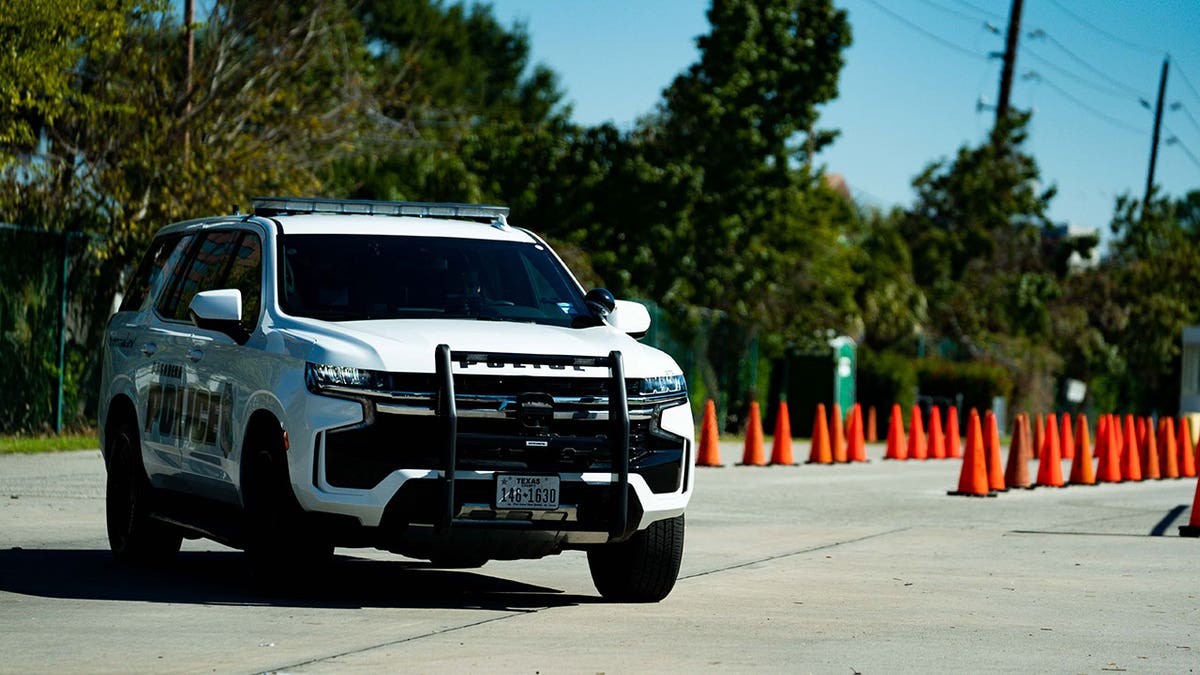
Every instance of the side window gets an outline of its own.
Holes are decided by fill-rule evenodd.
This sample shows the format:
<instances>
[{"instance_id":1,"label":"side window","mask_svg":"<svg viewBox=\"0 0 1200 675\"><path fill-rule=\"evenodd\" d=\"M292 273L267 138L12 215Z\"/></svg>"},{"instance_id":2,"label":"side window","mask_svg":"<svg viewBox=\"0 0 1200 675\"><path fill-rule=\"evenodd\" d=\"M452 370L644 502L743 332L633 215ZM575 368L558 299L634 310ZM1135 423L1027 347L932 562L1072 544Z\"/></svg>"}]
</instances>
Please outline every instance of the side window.
<instances>
[{"instance_id":1,"label":"side window","mask_svg":"<svg viewBox=\"0 0 1200 675\"><path fill-rule=\"evenodd\" d=\"M163 276L169 273L182 257L192 237L175 234L156 238L140 262L119 307L119 311L135 311L140 309L152 291L159 286Z\"/></svg>"},{"instance_id":2,"label":"side window","mask_svg":"<svg viewBox=\"0 0 1200 675\"><path fill-rule=\"evenodd\" d=\"M236 288L241 292L243 305L242 322L247 331L253 331L257 324L261 302L262 272L262 252L259 237L250 231L242 235L240 244L236 250L226 280L218 287L225 288Z\"/></svg>"},{"instance_id":3,"label":"side window","mask_svg":"<svg viewBox=\"0 0 1200 675\"><path fill-rule=\"evenodd\" d=\"M234 231L215 231L204 234L188 261L172 279L169 291L161 296L156 308L164 318L180 321L189 321L188 306L195 295L199 292L220 287L218 283L224 276L241 233Z\"/></svg>"}]
</instances>

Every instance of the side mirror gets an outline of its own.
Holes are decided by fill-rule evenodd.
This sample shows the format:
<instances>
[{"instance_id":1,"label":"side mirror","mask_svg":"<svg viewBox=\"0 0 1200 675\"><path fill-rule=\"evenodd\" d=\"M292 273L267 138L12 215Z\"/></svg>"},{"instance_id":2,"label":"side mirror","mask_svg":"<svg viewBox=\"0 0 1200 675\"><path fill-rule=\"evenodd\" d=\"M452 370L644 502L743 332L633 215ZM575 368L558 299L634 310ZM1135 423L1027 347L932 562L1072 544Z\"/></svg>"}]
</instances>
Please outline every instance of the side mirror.
<instances>
[{"instance_id":1,"label":"side mirror","mask_svg":"<svg viewBox=\"0 0 1200 675\"><path fill-rule=\"evenodd\" d=\"M240 345L248 341L249 335L241 324L242 310L242 297L239 289L222 289L199 292L195 295L189 305L193 323L198 328L217 331L228 335Z\"/></svg>"},{"instance_id":2,"label":"side mirror","mask_svg":"<svg viewBox=\"0 0 1200 675\"><path fill-rule=\"evenodd\" d=\"M650 328L651 322L650 314L645 306L636 302L620 300L616 300L614 309L608 317L609 323L615 328L637 339L644 337Z\"/></svg>"},{"instance_id":3,"label":"side mirror","mask_svg":"<svg viewBox=\"0 0 1200 675\"><path fill-rule=\"evenodd\" d=\"M612 293L606 289L602 288L594 288L587 293L585 297L585 304L597 318L603 319L613 312L616 306L616 301Z\"/></svg>"}]
</instances>

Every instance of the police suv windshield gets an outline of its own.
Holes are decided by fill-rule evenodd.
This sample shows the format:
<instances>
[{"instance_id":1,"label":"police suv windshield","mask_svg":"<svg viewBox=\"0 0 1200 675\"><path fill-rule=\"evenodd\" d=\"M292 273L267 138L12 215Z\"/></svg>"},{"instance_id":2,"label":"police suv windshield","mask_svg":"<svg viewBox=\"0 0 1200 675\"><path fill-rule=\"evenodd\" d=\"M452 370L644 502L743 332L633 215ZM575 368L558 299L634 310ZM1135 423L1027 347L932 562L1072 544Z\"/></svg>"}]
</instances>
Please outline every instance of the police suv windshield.
<instances>
[{"instance_id":1,"label":"police suv windshield","mask_svg":"<svg viewBox=\"0 0 1200 675\"><path fill-rule=\"evenodd\" d=\"M375 235L291 235L284 235L280 241L279 294L283 310L290 315L333 321L418 318L442 318L514 321L563 326L595 325L578 289L557 260L542 244L474 239Z\"/></svg>"}]
</instances>

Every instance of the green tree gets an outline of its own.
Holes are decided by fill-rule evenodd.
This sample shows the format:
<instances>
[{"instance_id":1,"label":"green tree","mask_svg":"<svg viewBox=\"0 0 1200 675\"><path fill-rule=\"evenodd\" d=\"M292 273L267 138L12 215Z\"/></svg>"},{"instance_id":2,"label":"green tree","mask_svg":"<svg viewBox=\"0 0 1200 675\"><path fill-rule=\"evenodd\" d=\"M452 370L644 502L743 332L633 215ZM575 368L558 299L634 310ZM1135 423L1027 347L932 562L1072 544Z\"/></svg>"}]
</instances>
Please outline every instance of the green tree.
<instances>
[{"instance_id":1,"label":"green tree","mask_svg":"<svg viewBox=\"0 0 1200 675\"><path fill-rule=\"evenodd\" d=\"M678 223L656 257L661 263L645 283L651 292L673 304L709 307L758 332L787 336L784 341L844 323L843 315L850 305L844 252L837 238L853 219L850 205L825 188L810 168L815 153L835 135L815 129L819 105L837 96L837 79L851 35L845 12L824 0L732 0L715 3L708 13L712 31L699 39L700 60L668 86L658 114L644 123L649 162L690 188L687 201L668 204L656 221Z\"/></svg>"},{"instance_id":2,"label":"green tree","mask_svg":"<svg viewBox=\"0 0 1200 675\"><path fill-rule=\"evenodd\" d=\"M42 88L26 97L42 106L25 109L27 125L1 146L8 160L0 166L0 219L50 231L88 234L73 238L70 288L80 289L78 318L72 322L72 342L94 353L122 276L156 229L166 223L200 214L227 212L256 194L275 192L317 192L321 173L332 159L352 152L354 144L378 132L365 112L372 108L362 75L367 47L354 18L342 0L313 0L301 8L286 3L240 0L216 4L196 34L197 55L193 88L188 92L183 72L184 31L167 2L118 3L110 9L64 15L71 21L66 37L48 44L44 77L25 77L26 86ZM18 35L40 35L62 30L35 0L19 10L2 12L8 31ZM82 362L86 372L68 375L86 391L94 393L99 361L93 357ZM14 99L5 81L4 101Z\"/></svg>"},{"instance_id":3,"label":"green tree","mask_svg":"<svg viewBox=\"0 0 1200 675\"><path fill-rule=\"evenodd\" d=\"M961 147L953 162L935 161L914 180L917 198L900 227L912 253L915 278L929 299L932 334L954 339L971 354L983 353L990 335L1047 336L1049 331L1049 304L1059 293L1053 276L1046 273L1040 251L1041 236L1051 225L1045 214L1055 188L1042 189L1036 161L1020 149L1026 139L1027 115L1014 115L1003 129L999 145L988 140L975 147Z\"/></svg>"},{"instance_id":4,"label":"green tree","mask_svg":"<svg viewBox=\"0 0 1200 675\"><path fill-rule=\"evenodd\" d=\"M136 4L129 0L99 4L82 0L0 0L0 76L0 168L14 162L19 154L33 152L44 130L64 118L94 111L101 103L81 88L87 65L110 58L119 48L126 31L125 16Z\"/></svg>"},{"instance_id":5,"label":"green tree","mask_svg":"<svg viewBox=\"0 0 1200 675\"><path fill-rule=\"evenodd\" d=\"M858 244L860 253L855 260L855 268L861 280L856 293L856 302L861 312L862 327L856 336L860 345L879 350L893 349L915 354L919 337L925 330L929 320L927 303L924 293L916 283L913 271L912 255L899 227L905 213L897 208L887 213L871 210L860 215L862 235Z\"/></svg>"},{"instance_id":6,"label":"green tree","mask_svg":"<svg viewBox=\"0 0 1200 675\"><path fill-rule=\"evenodd\" d=\"M1119 351L1123 368L1113 373L1120 404L1127 409L1142 412L1177 410L1179 401L1181 338L1183 326L1200 323L1200 297L1195 293L1200 284L1200 233L1196 216L1200 192L1193 192L1178 200L1156 195L1146 205L1128 195L1118 199L1111 227L1115 238L1110 244L1110 256L1092 284L1107 291L1099 308L1104 334Z\"/></svg>"},{"instance_id":7,"label":"green tree","mask_svg":"<svg viewBox=\"0 0 1200 675\"><path fill-rule=\"evenodd\" d=\"M332 178L337 190L362 198L503 202L519 214L537 203L540 182L553 173L553 166L564 150L563 137L572 130L555 74L543 65L529 66L529 37L523 24L505 28L496 21L488 5L443 4L435 1L376 0L355 6L371 48L371 82L381 115L395 128L410 130L411 137L400 136L374 146L360 145L358 156L339 165Z\"/></svg>"}]
</instances>

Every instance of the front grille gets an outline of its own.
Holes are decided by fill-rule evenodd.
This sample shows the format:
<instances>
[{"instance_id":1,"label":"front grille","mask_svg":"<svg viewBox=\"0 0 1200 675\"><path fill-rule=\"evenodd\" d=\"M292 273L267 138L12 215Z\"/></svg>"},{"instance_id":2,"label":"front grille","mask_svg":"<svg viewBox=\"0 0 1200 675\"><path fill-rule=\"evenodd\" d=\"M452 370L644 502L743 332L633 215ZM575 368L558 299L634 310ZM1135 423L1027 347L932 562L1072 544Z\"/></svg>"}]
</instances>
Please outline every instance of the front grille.
<instances>
[{"instance_id":1,"label":"front grille","mask_svg":"<svg viewBox=\"0 0 1200 675\"><path fill-rule=\"evenodd\" d=\"M606 380L588 378L456 376L456 398L459 402L457 462L458 470L520 471L551 473L613 470L610 436L612 428L607 416ZM324 461L327 483L339 487L369 489L398 468L440 470L446 430L441 420L421 406L406 407L402 413L388 413L386 404L379 405L370 424L324 433ZM643 474L655 492L670 492L678 488L683 456L684 439L658 429L654 417L662 404L630 403L630 471ZM549 395L554 401L554 416L532 420L519 414L520 399L533 393ZM626 380L627 387L636 387L636 380Z\"/></svg>"},{"instance_id":2,"label":"front grille","mask_svg":"<svg viewBox=\"0 0 1200 675\"><path fill-rule=\"evenodd\" d=\"M606 421L553 421L548 435L519 435L517 420L463 419L459 420L458 468L465 470L518 470L536 472L610 471L612 467ZM378 414L373 424L354 428L330 431L324 434L325 477L330 486L369 489L397 469L439 469L443 434L436 418L428 416ZM667 453L677 457L682 449L684 439L659 430L651 431L651 420L637 420L630 423L630 450L631 470L636 471L652 453ZM517 442L487 442L491 436L508 436L512 438L547 442L547 447L529 447ZM667 491L673 491L679 483L675 481ZM474 440L475 434L486 438Z\"/></svg>"}]
</instances>

